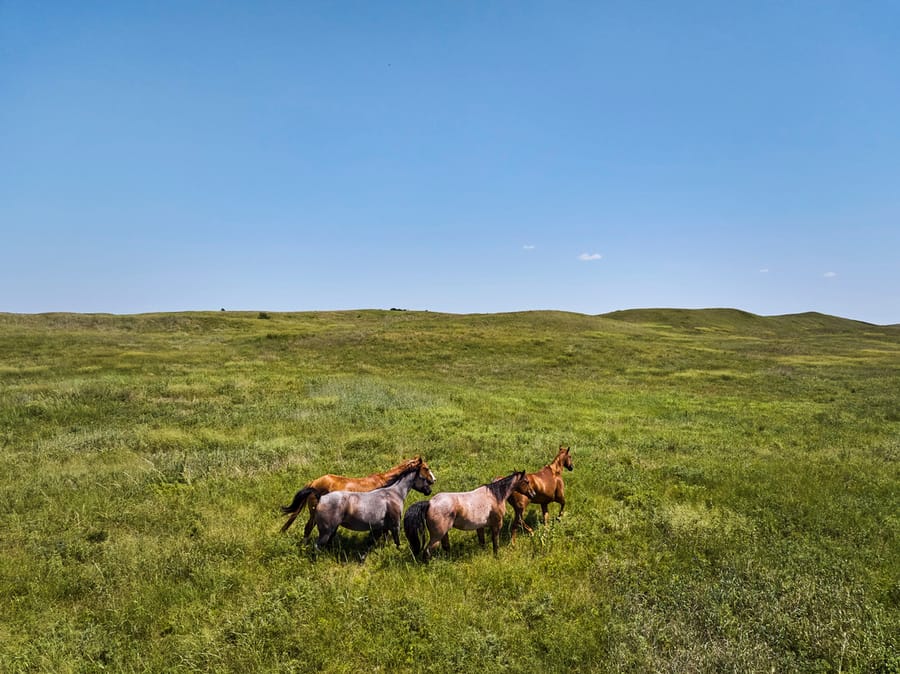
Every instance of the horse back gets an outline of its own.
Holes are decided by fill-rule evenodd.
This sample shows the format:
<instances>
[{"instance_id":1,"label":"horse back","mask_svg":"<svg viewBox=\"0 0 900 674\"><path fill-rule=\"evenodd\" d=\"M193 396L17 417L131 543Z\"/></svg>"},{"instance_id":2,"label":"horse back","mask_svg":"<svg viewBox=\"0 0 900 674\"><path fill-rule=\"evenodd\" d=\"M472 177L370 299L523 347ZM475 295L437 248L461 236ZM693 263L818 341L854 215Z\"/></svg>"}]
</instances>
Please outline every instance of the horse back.
<instances>
[{"instance_id":1,"label":"horse back","mask_svg":"<svg viewBox=\"0 0 900 674\"><path fill-rule=\"evenodd\" d=\"M378 482L370 477L362 478L350 478L338 475L330 474L319 477L308 485L320 493L325 493L337 491L363 492L371 490L381 485Z\"/></svg>"},{"instance_id":2,"label":"horse back","mask_svg":"<svg viewBox=\"0 0 900 674\"><path fill-rule=\"evenodd\" d=\"M505 502L498 503L483 486L470 492L442 492L431 499L430 517L444 517L451 522L454 528L465 530L475 529L485 526L492 518L496 511L505 509Z\"/></svg>"},{"instance_id":3,"label":"horse back","mask_svg":"<svg viewBox=\"0 0 900 674\"><path fill-rule=\"evenodd\" d=\"M397 511L397 507L391 508L392 500L373 498L371 492L352 492L344 490L331 492L321 497L316 512L316 519L357 531L367 531L371 529L373 524L380 524L392 510ZM400 516L395 512L394 517Z\"/></svg>"}]
</instances>

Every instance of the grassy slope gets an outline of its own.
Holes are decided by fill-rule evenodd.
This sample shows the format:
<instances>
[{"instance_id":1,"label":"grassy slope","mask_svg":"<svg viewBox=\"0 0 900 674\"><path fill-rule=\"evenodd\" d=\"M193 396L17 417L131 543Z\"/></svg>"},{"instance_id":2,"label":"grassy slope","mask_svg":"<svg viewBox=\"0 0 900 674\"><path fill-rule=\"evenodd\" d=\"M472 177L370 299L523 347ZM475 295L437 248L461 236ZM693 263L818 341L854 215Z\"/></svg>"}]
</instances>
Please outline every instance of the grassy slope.
<instances>
[{"instance_id":1,"label":"grassy slope","mask_svg":"<svg viewBox=\"0 0 900 674\"><path fill-rule=\"evenodd\" d=\"M550 312L473 316L374 311L292 314L189 313L132 316L0 315L0 670L277 669L281 671L358 671L362 666L429 671L468 668L635 670L896 670L900 620L898 462L900 455L900 330L811 314L766 318L729 310L643 310L596 317ZM282 537L276 508L307 480L325 472L366 474L418 452L427 456L443 490L468 489L514 468L538 469L562 442L573 447L576 471L567 475L568 515L494 558L464 532L453 532L454 550L424 568L412 564L407 550L383 548L359 563L360 537L346 533L334 550L317 556L299 542L299 527Z\"/></svg>"}]
</instances>

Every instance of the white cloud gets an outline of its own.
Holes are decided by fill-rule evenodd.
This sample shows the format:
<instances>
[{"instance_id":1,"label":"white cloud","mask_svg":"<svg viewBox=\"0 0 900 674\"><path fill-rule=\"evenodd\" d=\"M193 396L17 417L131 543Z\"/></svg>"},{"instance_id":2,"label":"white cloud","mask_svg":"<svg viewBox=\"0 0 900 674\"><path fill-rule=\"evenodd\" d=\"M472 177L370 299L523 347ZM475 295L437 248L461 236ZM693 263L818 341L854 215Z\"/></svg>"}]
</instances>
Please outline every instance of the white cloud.
<instances>
[{"instance_id":1,"label":"white cloud","mask_svg":"<svg viewBox=\"0 0 900 674\"><path fill-rule=\"evenodd\" d=\"M833 278L837 276L837 272L829 271L824 274L825 279L826 278Z\"/></svg>"},{"instance_id":2,"label":"white cloud","mask_svg":"<svg viewBox=\"0 0 900 674\"><path fill-rule=\"evenodd\" d=\"M533 245L527 244L529 245L523 245L523 250L534 250L536 247Z\"/></svg>"},{"instance_id":3,"label":"white cloud","mask_svg":"<svg viewBox=\"0 0 900 674\"><path fill-rule=\"evenodd\" d=\"M769 269L767 268L763 268L759 270L759 273L769 273Z\"/></svg>"},{"instance_id":4,"label":"white cloud","mask_svg":"<svg viewBox=\"0 0 900 674\"><path fill-rule=\"evenodd\" d=\"M591 261L600 260L603 256L597 253L590 254L586 253L583 253L578 256L578 260L585 261Z\"/></svg>"}]
</instances>

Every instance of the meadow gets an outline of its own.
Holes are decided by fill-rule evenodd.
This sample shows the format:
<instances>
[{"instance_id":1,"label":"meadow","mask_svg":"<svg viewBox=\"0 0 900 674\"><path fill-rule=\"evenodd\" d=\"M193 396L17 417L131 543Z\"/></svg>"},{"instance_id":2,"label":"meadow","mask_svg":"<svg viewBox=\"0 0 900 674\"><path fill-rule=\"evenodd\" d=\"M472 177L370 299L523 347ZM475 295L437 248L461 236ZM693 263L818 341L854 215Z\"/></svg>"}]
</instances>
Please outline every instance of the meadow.
<instances>
[{"instance_id":1,"label":"meadow","mask_svg":"<svg viewBox=\"0 0 900 674\"><path fill-rule=\"evenodd\" d=\"M549 312L485 315L369 310L313 313L218 312L138 315L0 314L0 671L230 671L339 672L375 671L898 672L900 665L900 326L876 326L815 314L765 318L733 310L639 310L596 316ZM309 480L326 472L364 476L421 453L437 476L435 491L468 490L515 469L536 470L551 460L562 443L571 447L575 471L566 474L567 513L511 546L506 528L497 558L469 532L451 531L453 549L425 566L413 561L408 546L376 548L362 560L363 536L342 530L331 549L318 552L301 541L303 517L284 535L279 507ZM537 527L536 507L526 520Z\"/></svg>"}]
</instances>

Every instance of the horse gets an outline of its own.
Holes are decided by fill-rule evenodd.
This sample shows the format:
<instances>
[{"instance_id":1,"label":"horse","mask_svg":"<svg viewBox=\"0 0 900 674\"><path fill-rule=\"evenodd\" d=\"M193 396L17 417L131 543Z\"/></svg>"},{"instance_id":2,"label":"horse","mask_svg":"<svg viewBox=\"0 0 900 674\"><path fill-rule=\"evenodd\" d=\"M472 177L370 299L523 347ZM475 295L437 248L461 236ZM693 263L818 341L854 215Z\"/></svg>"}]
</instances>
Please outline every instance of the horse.
<instances>
[{"instance_id":1,"label":"horse","mask_svg":"<svg viewBox=\"0 0 900 674\"><path fill-rule=\"evenodd\" d=\"M429 500L419 501L411 505L404 516L404 532L409 542L414 558L419 559L427 563L439 543L445 551L450 549L449 532L451 528L477 531L480 545L485 545L485 528L490 526L494 555L498 555L499 535L505 512L506 500L515 489L524 483L527 494L534 495L533 491L527 484L524 471L518 471L498 480L481 486L469 492L441 492ZM423 551L425 527L429 532L429 541Z\"/></svg>"},{"instance_id":2,"label":"horse","mask_svg":"<svg viewBox=\"0 0 900 674\"><path fill-rule=\"evenodd\" d=\"M389 532L398 548L400 547L399 530L404 501L411 488L428 496L431 492L431 486L435 481L435 476L424 461L420 457L387 485L367 492L357 492L341 490L329 492L320 498L315 513L315 522L319 533L316 548L322 548L332 540L339 526L355 531L371 531L374 543Z\"/></svg>"},{"instance_id":3,"label":"horse","mask_svg":"<svg viewBox=\"0 0 900 674\"><path fill-rule=\"evenodd\" d=\"M340 490L344 491L365 492L384 486L418 461L421 457L417 456L401 463L381 473L374 473L365 477L357 478L328 474L319 477L308 483L296 493L290 506L280 506L283 513L290 516L281 528L282 533L287 531L304 507L308 503L310 516L304 530L304 539L308 540L315 524L315 511L318 500L321 496L330 492Z\"/></svg>"},{"instance_id":4,"label":"horse","mask_svg":"<svg viewBox=\"0 0 900 674\"><path fill-rule=\"evenodd\" d=\"M553 461L536 472L527 474L526 479L535 494L531 497L521 490L515 491L508 497L508 501L512 506L515 514L511 527L511 542L515 542L517 530L521 525L529 534L534 530L524 522L524 512L531 502L541 506L544 525L548 522L549 514L548 505L553 502L560 503L559 518L565 509L565 489L562 474L562 468L573 471L573 463L569 447L560 446L557 454Z\"/></svg>"}]
</instances>

